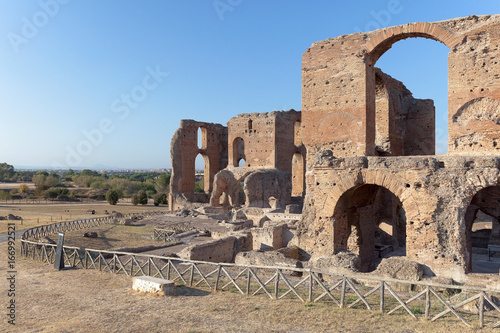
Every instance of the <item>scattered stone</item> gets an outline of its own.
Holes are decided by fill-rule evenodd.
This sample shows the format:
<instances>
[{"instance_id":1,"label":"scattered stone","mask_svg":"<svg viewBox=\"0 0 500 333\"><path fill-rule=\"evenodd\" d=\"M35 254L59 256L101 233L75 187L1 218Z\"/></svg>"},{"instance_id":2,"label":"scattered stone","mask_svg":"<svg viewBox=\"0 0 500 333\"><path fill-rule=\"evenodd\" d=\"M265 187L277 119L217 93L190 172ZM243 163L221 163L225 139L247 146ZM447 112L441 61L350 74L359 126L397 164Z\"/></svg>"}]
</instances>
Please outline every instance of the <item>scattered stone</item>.
<instances>
[{"instance_id":1,"label":"scattered stone","mask_svg":"<svg viewBox=\"0 0 500 333\"><path fill-rule=\"evenodd\" d=\"M301 262L298 260L290 258L286 256L282 253L275 251L258 251L241 252L236 255L235 260L235 264L248 265L273 266L289 267L296 268L301 268L302 266Z\"/></svg>"},{"instance_id":2,"label":"scattered stone","mask_svg":"<svg viewBox=\"0 0 500 333\"><path fill-rule=\"evenodd\" d=\"M359 257L355 254L351 252L347 251L341 251L335 255L329 256L323 256L318 258L314 258L310 261L309 266L320 270L337 272L344 273L359 272Z\"/></svg>"},{"instance_id":3,"label":"scattered stone","mask_svg":"<svg viewBox=\"0 0 500 333\"><path fill-rule=\"evenodd\" d=\"M415 261L409 260L403 257L392 257L390 258L384 258L380 263L377 268L373 273L378 276L386 277L400 280L415 281L421 280L424 272L423 266Z\"/></svg>"}]
</instances>

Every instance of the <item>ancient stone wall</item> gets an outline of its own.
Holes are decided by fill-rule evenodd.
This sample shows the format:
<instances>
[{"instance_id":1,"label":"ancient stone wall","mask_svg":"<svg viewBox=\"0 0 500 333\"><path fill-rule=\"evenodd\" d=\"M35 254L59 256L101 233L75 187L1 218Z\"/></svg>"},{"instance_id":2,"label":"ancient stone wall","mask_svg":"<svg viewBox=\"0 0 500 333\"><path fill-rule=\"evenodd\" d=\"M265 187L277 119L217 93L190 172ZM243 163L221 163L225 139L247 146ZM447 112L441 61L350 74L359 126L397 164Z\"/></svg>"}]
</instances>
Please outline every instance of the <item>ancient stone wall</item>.
<instances>
[{"instance_id":1,"label":"ancient stone wall","mask_svg":"<svg viewBox=\"0 0 500 333\"><path fill-rule=\"evenodd\" d=\"M300 123L300 112L293 110L288 111L273 111L269 113L259 113L241 114L228 120L229 165L237 167L241 159L245 159L245 167L264 167L277 168L283 171L291 172L293 155L297 152L303 154L304 151L300 144L296 147L294 138L297 127L296 123ZM300 126L298 126L298 131L300 131ZM244 148L242 152L242 145Z\"/></svg>"},{"instance_id":2,"label":"ancient stone wall","mask_svg":"<svg viewBox=\"0 0 500 333\"><path fill-rule=\"evenodd\" d=\"M374 66L379 58L397 41L412 37L430 38L443 43L450 48L449 59L449 153L478 152L476 148L485 153L496 151L495 141L500 129L495 118L499 111L500 89L499 65L497 60L500 40L499 15L475 16L431 23L416 23L382 29L371 32L346 35L315 43L303 54L302 95L302 105L303 139L309 155L313 155L318 151L324 149L332 150L335 156L344 157L351 156L376 155L376 75L377 71ZM487 112L477 112L484 109L491 110Z\"/></svg>"},{"instance_id":3,"label":"ancient stone wall","mask_svg":"<svg viewBox=\"0 0 500 333\"><path fill-rule=\"evenodd\" d=\"M393 214L390 218L405 224L406 235L405 244L407 257L428 266L435 274L459 278L470 269L470 248L466 245L470 237L471 221L466 221L466 214L473 197L481 190L486 188L495 189L497 198L499 191L499 157L464 157L440 156L438 157L373 157L329 158L317 159L313 165L314 172L308 176L308 190L304 211L304 219L299 232L300 247L317 255L332 254L342 249L357 250L370 254L374 252L375 228L382 221L387 222L388 215L380 213L380 209L373 200L380 189L389 192L400 205L401 214ZM496 203L483 204L483 211L488 212L487 207ZM346 201L346 196L354 196L355 200ZM352 214L360 214L361 218L353 218ZM357 239L365 236L361 245ZM356 223L365 224L362 229Z\"/></svg>"},{"instance_id":4,"label":"ancient stone wall","mask_svg":"<svg viewBox=\"0 0 500 333\"><path fill-rule=\"evenodd\" d=\"M488 186L498 196L498 157L484 157L497 152L500 135L500 67L498 63L500 32L500 15L475 16L431 23L416 23L338 37L315 43L303 54L302 85L302 139L307 151L306 194L303 219L296 238L300 246L314 255L332 254L345 249L358 253L364 270L371 271L378 243L405 248L404 255L425 265L436 274L461 279L471 268L471 226L479 210L497 219L491 207L474 195ZM434 107L431 100L415 100L402 83L387 76L374 66L379 58L396 42L411 37L430 38L449 46L449 111L449 156L423 157L401 157L401 155L434 155ZM374 157L378 155L399 157ZM460 158L456 154L469 155Z\"/></svg>"},{"instance_id":5,"label":"ancient stone wall","mask_svg":"<svg viewBox=\"0 0 500 333\"><path fill-rule=\"evenodd\" d=\"M172 173L170 187L172 197L179 196L189 200L194 200L195 172L195 161L198 154L202 155L205 163L204 178L204 188L207 193L211 192L213 180L216 173L227 166L227 128L218 124L199 122L192 120L181 120L180 126L173 136L171 143ZM201 147L198 147L198 137L199 129L201 129Z\"/></svg>"},{"instance_id":6,"label":"ancient stone wall","mask_svg":"<svg viewBox=\"0 0 500 333\"><path fill-rule=\"evenodd\" d=\"M375 110L376 114L375 125L375 154L382 156L434 155L435 151L435 110L433 101L429 99L425 100L413 98L412 93L405 87L403 83L382 72L379 68L375 68L375 80L376 84L375 95Z\"/></svg>"}]
</instances>

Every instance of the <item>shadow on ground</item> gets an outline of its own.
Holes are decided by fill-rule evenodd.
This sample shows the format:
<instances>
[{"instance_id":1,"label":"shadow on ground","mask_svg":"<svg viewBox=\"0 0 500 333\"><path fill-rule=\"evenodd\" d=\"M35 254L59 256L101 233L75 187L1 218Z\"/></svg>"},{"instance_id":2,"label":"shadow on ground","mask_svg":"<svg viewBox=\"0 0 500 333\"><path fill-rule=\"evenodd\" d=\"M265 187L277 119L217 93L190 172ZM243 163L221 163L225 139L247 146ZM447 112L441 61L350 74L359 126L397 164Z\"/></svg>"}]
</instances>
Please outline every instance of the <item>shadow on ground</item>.
<instances>
[{"instance_id":1,"label":"shadow on ground","mask_svg":"<svg viewBox=\"0 0 500 333\"><path fill-rule=\"evenodd\" d=\"M176 286L175 291L175 295L178 296L206 296L211 295L211 292L210 292L203 290L193 288L184 286Z\"/></svg>"}]
</instances>

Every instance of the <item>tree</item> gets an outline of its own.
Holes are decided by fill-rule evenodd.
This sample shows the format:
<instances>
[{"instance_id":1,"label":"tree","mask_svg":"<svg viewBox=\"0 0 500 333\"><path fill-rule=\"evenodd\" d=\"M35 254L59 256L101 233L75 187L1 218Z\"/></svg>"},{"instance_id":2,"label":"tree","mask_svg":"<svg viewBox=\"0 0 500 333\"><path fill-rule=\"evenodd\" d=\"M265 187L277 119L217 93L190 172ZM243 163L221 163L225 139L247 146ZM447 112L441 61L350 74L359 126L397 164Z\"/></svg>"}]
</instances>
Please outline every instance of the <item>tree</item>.
<instances>
[{"instance_id":1,"label":"tree","mask_svg":"<svg viewBox=\"0 0 500 333\"><path fill-rule=\"evenodd\" d=\"M161 204L167 204L167 197L166 193L159 193L154 196L154 204L155 206L159 206Z\"/></svg>"},{"instance_id":2,"label":"tree","mask_svg":"<svg viewBox=\"0 0 500 333\"><path fill-rule=\"evenodd\" d=\"M137 194L138 199L138 203L142 205L146 205L148 201L148 198L146 192L144 190L140 190Z\"/></svg>"},{"instance_id":3,"label":"tree","mask_svg":"<svg viewBox=\"0 0 500 333\"><path fill-rule=\"evenodd\" d=\"M12 198L10 193L7 191L0 190L0 200L10 200Z\"/></svg>"},{"instance_id":4,"label":"tree","mask_svg":"<svg viewBox=\"0 0 500 333\"><path fill-rule=\"evenodd\" d=\"M165 192L163 193L168 193L169 191L169 189L171 174L161 174L156 180L154 185L157 192L160 193Z\"/></svg>"},{"instance_id":5,"label":"tree","mask_svg":"<svg viewBox=\"0 0 500 333\"><path fill-rule=\"evenodd\" d=\"M118 201L120 196L118 192L119 191L113 190L108 190L108 192L106 194L106 198L107 202L111 205L116 205L116 204Z\"/></svg>"},{"instance_id":6,"label":"tree","mask_svg":"<svg viewBox=\"0 0 500 333\"><path fill-rule=\"evenodd\" d=\"M131 201L133 205L138 205L139 203L139 199L138 194L133 194L131 197Z\"/></svg>"},{"instance_id":7,"label":"tree","mask_svg":"<svg viewBox=\"0 0 500 333\"><path fill-rule=\"evenodd\" d=\"M22 194L25 193L29 193L29 188L27 184L21 184L19 187L18 192Z\"/></svg>"},{"instance_id":8,"label":"tree","mask_svg":"<svg viewBox=\"0 0 500 333\"><path fill-rule=\"evenodd\" d=\"M6 163L0 163L0 181L10 181L13 176L15 175L14 167L13 166Z\"/></svg>"}]
</instances>

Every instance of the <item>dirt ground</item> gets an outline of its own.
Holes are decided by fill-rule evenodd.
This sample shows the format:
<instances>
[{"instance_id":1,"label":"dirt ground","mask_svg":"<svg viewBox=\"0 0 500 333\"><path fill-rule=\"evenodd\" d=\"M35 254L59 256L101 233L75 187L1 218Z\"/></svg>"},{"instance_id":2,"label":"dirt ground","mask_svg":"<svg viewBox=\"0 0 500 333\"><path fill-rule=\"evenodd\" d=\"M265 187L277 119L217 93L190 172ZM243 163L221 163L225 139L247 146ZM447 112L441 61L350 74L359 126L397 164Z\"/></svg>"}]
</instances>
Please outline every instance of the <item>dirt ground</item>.
<instances>
[{"instance_id":1,"label":"dirt ground","mask_svg":"<svg viewBox=\"0 0 500 333\"><path fill-rule=\"evenodd\" d=\"M81 269L54 271L52 266L22 258L18 254L16 260L15 302L16 306L16 326L8 325L5 305L0 326L0 332L406 332L493 332L488 329L467 329L456 320L449 318L433 323L423 320L416 321L408 316L373 313L366 310L341 309L330 304L313 303L307 304L292 300L271 300L264 296L247 297L238 293L220 292L213 294L207 291L180 286L176 286L176 296L166 297L152 296L136 292L131 289L132 279L126 276ZM1 304L8 305L7 284L2 282ZM2 281L6 280L6 260L2 260L0 269L3 273ZM0 246L1 257L6 258L6 244Z\"/></svg>"}]
</instances>

